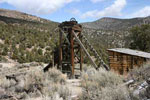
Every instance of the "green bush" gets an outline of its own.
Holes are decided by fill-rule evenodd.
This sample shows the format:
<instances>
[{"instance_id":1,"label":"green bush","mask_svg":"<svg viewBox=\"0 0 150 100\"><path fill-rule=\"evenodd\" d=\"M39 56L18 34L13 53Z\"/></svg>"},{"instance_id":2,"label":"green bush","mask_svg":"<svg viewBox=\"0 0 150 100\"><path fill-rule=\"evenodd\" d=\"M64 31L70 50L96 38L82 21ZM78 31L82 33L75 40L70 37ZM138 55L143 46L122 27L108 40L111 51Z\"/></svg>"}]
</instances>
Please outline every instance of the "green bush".
<instances>
[{"instance_id":1,"label":"green bush","mask_svg":"<svg viewBox=\"0 0 150 100\"><path fill-rule=\"evenodd\" d=\"M43 55L43 50L42 49L38 49L38 51L37 51L39 55Z\"/></svg>"},{"instance_id":2,"label":"green bush","mask_svg":"<svg viewBox=\"0 0 150 100\"><path fill-rule=\"evenodd\" d=\"M8 53L8 47L4 47L2 53L3 56L6 56Z\"/></svg>"},{"instance_id":3,"label":"green bush","mask_svg":"<svg viewBox=\"0 0 150 100\"><path fill-rule=\"evenodd\" d=\"M48 63L51 61L52 61L51 56L52 56L50 52L46 51L44 55L43 62Z\"/></svg>"},{"instance_id":4,"label":"green bush","mask_svg":"<svg viewBox=\"0 0 150 100\"><path fill-rule=\"evenodd\" d=\"M27 62L31 62L35 61L34 58L34 54L32 52L28 52L27 50L26 54L26 58Z\"/></svg>"},{"instance_id":5,"label":"green bush","mask_svg":"<svg viewBox=\"0 0 150 100\"><path fill-rule=\"evenodd\" d=\"M15 47L14 46L12 51L13 51L12 57L10 58L14 59L18 59L19 57L19 52L17 48Z\"/></svg>"}]
</instances>

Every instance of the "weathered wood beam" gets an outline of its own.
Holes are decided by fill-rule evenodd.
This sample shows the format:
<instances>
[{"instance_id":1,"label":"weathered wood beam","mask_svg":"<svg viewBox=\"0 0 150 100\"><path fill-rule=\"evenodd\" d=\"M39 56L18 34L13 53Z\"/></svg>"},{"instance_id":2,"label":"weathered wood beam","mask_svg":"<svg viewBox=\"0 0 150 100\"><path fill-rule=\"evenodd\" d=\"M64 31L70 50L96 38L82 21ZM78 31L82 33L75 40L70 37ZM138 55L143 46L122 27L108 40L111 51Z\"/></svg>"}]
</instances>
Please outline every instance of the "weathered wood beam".
<instances>
[{"instance_id":1,"label":"weathered wood beam","mask_svg":"<svg viewBox=\"0 0 150 100\"><path fill-rule=\"evenodd\" d=\"M71 59L72 71L72 77L74 77L74 49L73 45L74 47L73 34L73 30L71 30L70 37L70 46L71 50L70 48L71 55Z\"/></svg>"},{"instance_id":2,"label":"weathered wood beam","mask_svg":"<svg viewBox=\"0 0 150 100\"><path fill-rule=\"evenodd\" d=\"M78 42L81 47L86 54L90 60L93 66L97 69L98 67L92 59L90 55L80 40L77 36L75 32L74 31L72 32L75 38Z\"/></svg>"}]
</instances>

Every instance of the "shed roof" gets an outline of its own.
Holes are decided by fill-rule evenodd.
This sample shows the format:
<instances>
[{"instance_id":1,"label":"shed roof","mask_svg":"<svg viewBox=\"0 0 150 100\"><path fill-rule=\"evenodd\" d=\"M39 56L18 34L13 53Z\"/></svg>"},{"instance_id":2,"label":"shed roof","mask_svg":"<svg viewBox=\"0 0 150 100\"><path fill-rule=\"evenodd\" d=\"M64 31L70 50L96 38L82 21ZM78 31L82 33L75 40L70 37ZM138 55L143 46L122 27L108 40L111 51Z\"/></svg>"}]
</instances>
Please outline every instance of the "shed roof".
<instances>
[{"instance_id":1,"label":"shed roof","mask_svg":"<svg viewBox=\"0 0 150 100\"><path fill-rule=\"evenodd\" d=\"M126 54L130 55L137 56L150 59L150 53L139 51L126 48L114 48L112 49L108 49L108 51L112 51Z\"/></svg>"}]
</instances>

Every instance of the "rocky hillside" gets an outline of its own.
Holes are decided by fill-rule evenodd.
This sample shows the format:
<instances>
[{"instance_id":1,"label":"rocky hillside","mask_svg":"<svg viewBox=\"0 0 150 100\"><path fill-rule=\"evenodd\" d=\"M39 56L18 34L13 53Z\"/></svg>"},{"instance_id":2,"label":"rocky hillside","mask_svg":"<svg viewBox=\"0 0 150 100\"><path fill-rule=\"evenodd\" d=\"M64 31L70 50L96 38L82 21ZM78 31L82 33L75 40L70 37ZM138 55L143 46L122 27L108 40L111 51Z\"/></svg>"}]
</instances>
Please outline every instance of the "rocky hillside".
<instances>
[{"instance_id":1,"label":"rocky hillside","mask_svg":"<svg viewBox=\"0 0 150 100\"><path fill-rule=\"evenodd\" d=\"M93 46L96 50L101 56L106 63L109 61L108 58L108 54L107 49L110 48L118 48L125 47L123 48L127 47L128 48L127 40L129 44L131 42L129 41L128 41L126 37L130 34L128 31L116 31L104 30L98 29L84 28L83 34L87 37L89 41Z\"/></svg>"},{"instance_id":2,"label":"rocky hillside","mask_svg":"<svg viewBox=\"0 0 150 100\"><path fill-rule=\"evenodd\" d=\"M20 19L28 21L34 21L43 23L50 22L49 20L43 19L42 18L31 15L21 12L13 10L0 9L0 16L10 17L11 18Z\"/></svg>"},{"instance_id":3,"label":"rocky hillside","mask_svg":"<svg viewBox=\"0 0 150 100\"><path fill-rule=\"evenodd\" d=\"M86 28L96 29L107 30L117 31L120 30L127 30L132 27L136 25L140 25L144 23L150 23L150 15L149 17L139 18L125 19L110 18L106 17L103 18L95 21L93 22L82 23L82 25Z\"/></svg>"},{"instance_id":4,"label":"rocky hillside","mask_svg":"<svg viewBox=\"0 0 150 100\"><path fill-rule=\"evenodd\" d=\"M108 18L106 17L93 22L82 23L83 27L84 27L84 31L83 33L87 36L91 43L93 43L94 47L97 48L98 52L99 52L103 55L101 56L107 56L107 54L106 49L111 48L115 48L126 47L128 48L130 41L128 41L128 38L127 38L130 33L129 31L132 27L143 24L149 24L150 22L150 15L149 17L141 18L123 19L112 18Z\"/></svg>"}]
</instances>

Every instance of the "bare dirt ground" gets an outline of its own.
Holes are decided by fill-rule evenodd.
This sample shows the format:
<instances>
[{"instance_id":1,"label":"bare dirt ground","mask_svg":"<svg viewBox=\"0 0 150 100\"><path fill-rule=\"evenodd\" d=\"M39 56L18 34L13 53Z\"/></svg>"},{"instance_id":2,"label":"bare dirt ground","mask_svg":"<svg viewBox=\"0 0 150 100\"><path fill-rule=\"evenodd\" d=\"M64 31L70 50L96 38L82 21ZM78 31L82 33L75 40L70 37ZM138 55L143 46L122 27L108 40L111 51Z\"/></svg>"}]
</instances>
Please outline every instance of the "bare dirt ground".
<instances>
[{"instance_id":1,"label":"bare dirt ground","mask_svg":"<svg viewBox=\"0 0 150 100\"><path fill-rule=\"evenodd\" d=\"M82 93L82 89L80 85L81 85L80 80L81 79L68 79L67 81L67 85L70 91L71 91L72 97L73 98L77 100L78 99L78 95L79 97Z\"/></svg>"}]
</instances>

